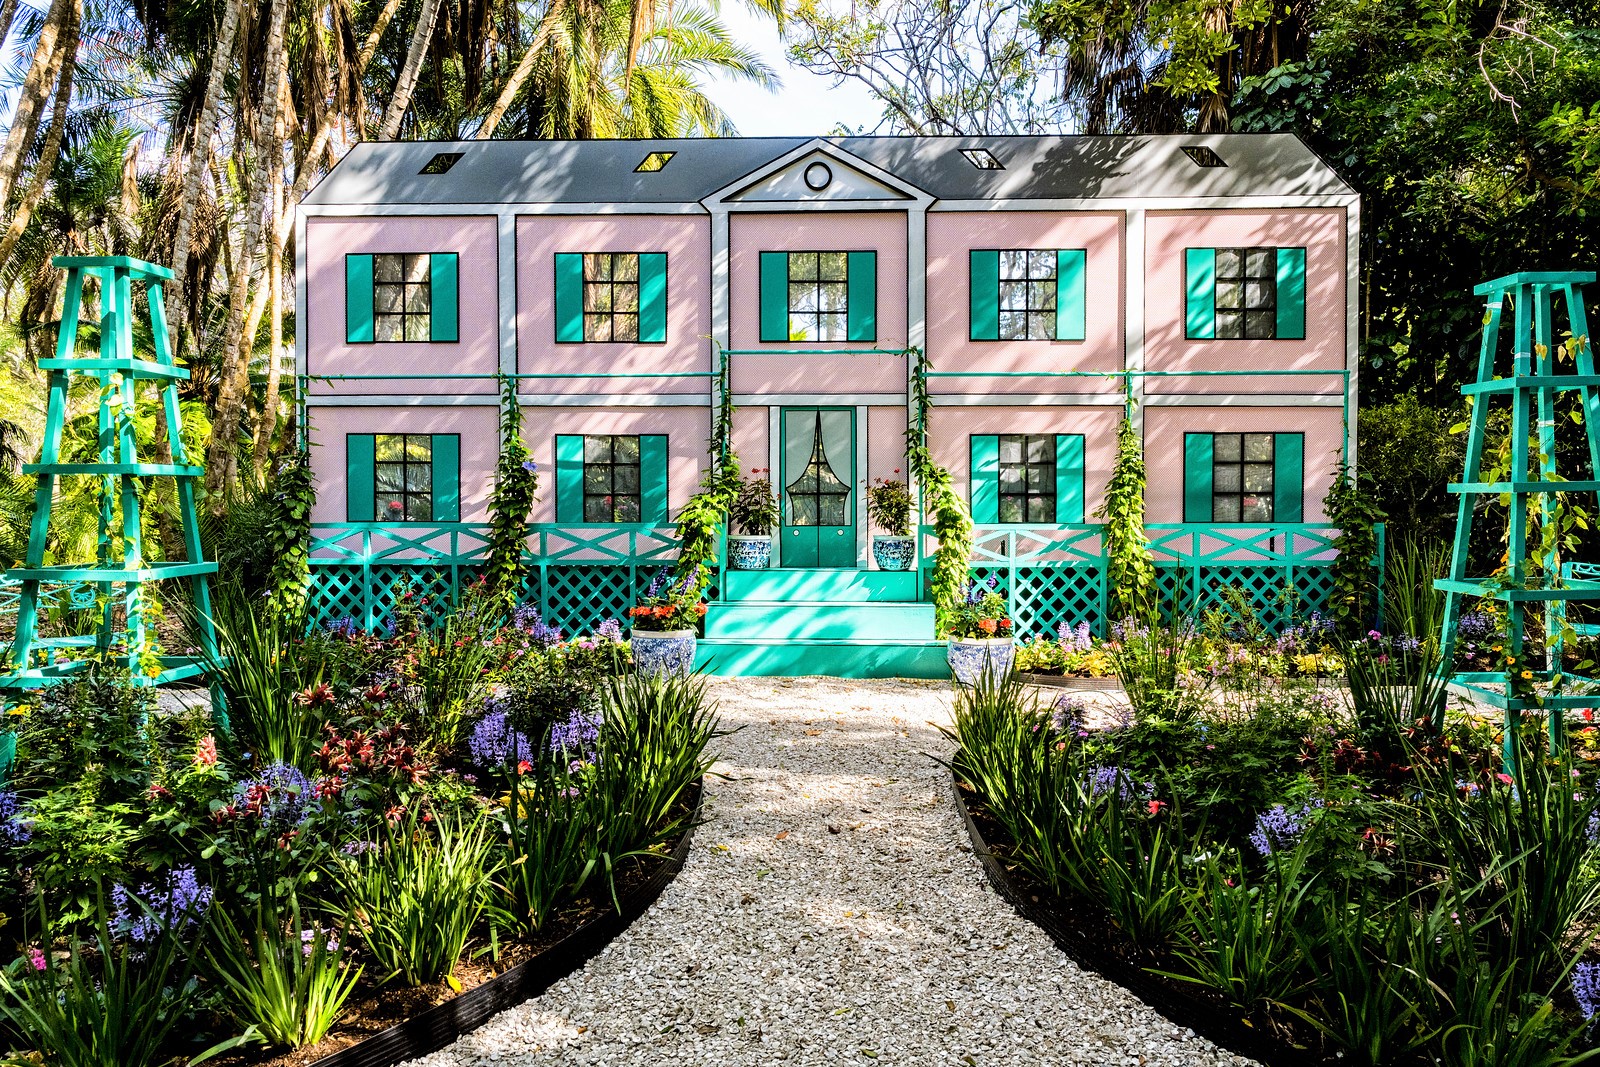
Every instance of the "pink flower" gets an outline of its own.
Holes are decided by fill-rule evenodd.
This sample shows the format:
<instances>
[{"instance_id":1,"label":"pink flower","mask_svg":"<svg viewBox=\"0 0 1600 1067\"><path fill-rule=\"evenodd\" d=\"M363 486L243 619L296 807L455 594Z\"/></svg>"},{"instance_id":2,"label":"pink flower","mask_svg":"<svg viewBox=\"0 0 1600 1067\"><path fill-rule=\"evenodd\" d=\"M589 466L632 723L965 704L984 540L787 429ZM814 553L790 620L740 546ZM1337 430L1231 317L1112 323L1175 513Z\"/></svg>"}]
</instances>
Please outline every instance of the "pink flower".
<instances>
[{"instance_id":1,"label":"pink flower","mask_svg":"<svg viewBox=\"0 0 1600 1067\"><path fill-rule=\"evenodd\" d=\"M209 734L199 740L193 762L197 766L215 766L218 756L215 737Z\"/></svg>"},{"instance_id":2,"label":"pink flower","mask_svg":"<svg viewBox=\"0 0 1600 1067\"><path fill-rule=\"evenodd\" d=\"M1512 784L1514 780L1510 775L1501 772L1496 774L1496 778L1503 784Z\"/></svg>"},{"instance_id":3,"label":"pink flower","mask_svg":"<svg viewBox=\"0 0 1600 1067\"><path fill-rule=\"evenodd\" d=\"M41 972L47 969L47 961L43 952L37 947L30 947L29 952L29 962L34 969Z\"/></svg>"},{"instance_id":4,"label":"pink flower","mask_svg":"<svg viewBox=\"0 0 1600 1067\"><path fill-rule=\"evenodd\" d=\"M390 500L387 505L388 510L392 512L400 512L403 508L402 502L397 500Z\"/></svg>"}]
</instances>

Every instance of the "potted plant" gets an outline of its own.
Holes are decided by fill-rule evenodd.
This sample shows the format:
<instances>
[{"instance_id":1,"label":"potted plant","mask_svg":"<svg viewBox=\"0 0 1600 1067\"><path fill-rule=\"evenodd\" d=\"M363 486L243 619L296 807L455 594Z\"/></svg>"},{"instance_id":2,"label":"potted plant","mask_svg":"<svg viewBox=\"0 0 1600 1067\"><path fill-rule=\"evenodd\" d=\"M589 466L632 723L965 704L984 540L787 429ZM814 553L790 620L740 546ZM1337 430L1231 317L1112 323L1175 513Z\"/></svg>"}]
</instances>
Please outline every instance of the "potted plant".
<instances>
[{"instance_id":1,"label":"potted plant","mask_svg":"<svg viewBox=\"0 0 1600 1067\"><path fill-rule=\"evenodd\" d=\"M735 570L754 570L770 568L773 550L771 533L780 519L777 501L766 469L754 468L750 477L741 482L739 491L729 507L730 522L743 533L729 536L729 566Z\"/></svg>"},{"instance_id":2,"label":"potted plant","mask_svg":"<svg viewBox=\"0 0 1600 1067\"><path fill-rule=\"evenodd\" d=\"M954 611L949 634L947 657L955 679L962 684L974 684L987 672L1000 677L1012 670L1015 654L1012 622L1008 615L1005 598L997 591L997 580L991 577L986 583L968 580L962 601Z\"/></svg>"},{"instance_id":3,"label":"potted plant","mask_svg":"<svg viewBox=\"0 0 1600 1067\"><path fill-rule=\"evenodd\" d=\"M873 535L872 548L874 557L880 569L888 571L905 571L911 569L915 559L915 543L910 527L913 501L907 484L900 480L879 478L867 490L867 506L870 520L885 532Z\"/></svg>"},{"instance_id":4,"label":"potted plant","mask_svg":"<svg viewBox=\"0 0 1600 1067\"><path fill-rule=\"evenodd\" d=\"M636 671L644 676L686 675L692 672L696 646L696 626L707 610L706 604L698 599L695 576L673 578L668 568L663 568L655 577L639 604L629 609L631 624L631 650Z\"/></svg>"}]
</instances>

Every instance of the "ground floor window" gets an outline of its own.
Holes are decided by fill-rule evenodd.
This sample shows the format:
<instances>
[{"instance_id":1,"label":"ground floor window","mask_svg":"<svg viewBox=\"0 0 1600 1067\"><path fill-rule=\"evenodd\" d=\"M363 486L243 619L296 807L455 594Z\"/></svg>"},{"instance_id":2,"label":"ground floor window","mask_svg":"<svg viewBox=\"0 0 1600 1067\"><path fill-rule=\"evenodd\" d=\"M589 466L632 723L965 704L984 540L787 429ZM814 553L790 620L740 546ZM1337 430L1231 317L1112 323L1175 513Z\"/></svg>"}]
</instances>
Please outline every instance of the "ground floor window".
<instances>
[{"instance_id":1,"label":"ground floor window","mask_svg":"<svg viewBox=\"0 0 1600 1067\"><path fill-rule=\"evenodd\" d=\"M1302 522L1303 433L1231 432L1226 433L1191 433L1185 435L1185 459L1184 522L1249 523Z\"/></svg>"},{"instance_id":2,"label":"ground floor window","mask_svg":"<svg viewBox=\"0 0 1600 1067\"><path fill-rule=\"evenodd\" d=\"M974 522L983 524L1006 523L1075 523L1083 521L1083 434L1008 434L1004 435L974 435L970 440L971 471L970 500Z\"/></svg>"},{"instance_id":3,"label":"ground floor window","mask_svg":"<svg viewBox=\"0 0 1600 1067\"><path fill-rule=\"evenodd\" d=\"M563 523L663 523L668 521L668 436L657 434L606 434L558 435L555 439L556 521Z\"/></svg>"},{"instance_id":4,"label":"ground floor window","mask_svg":"<svg viewBox=\"0 0 1600 1067\"><path fill-rule=\"evenodd\" d=\"M636 435L590 435L583 438L583 521L600 523L641 521L640 438Z\"/></svg>"},{"instance_id":5,"label":"ground floor window","mask_svg":"<svg viewBox=\"0 0 1600 1067\"><path fill-rule=\"evenodd\" d=\"M346 437L347 514L350 521L403 522L459 522L459 434L402 433L352 434Z\"/></svg>"}]
</instances>

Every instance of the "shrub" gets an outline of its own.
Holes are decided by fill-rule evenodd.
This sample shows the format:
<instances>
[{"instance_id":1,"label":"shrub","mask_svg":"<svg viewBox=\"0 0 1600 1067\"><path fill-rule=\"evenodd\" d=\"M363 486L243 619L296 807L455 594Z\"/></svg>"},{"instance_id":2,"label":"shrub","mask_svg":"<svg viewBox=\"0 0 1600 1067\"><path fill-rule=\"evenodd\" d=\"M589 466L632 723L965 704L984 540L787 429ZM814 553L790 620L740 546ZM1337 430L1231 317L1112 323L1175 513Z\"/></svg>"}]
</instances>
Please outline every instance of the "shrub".
<instances>
[{"instance_id":1,"label":"shrub","mask_svg":"<svg viewBox=\"0 0 1600 1067\"><path fill-rule=\"evenodd\" d=\"M887 480L879 478L867 490L867 507L870 520L888 535L898 537L910 536L911 516L914 502L906 482L899 480Z\"/></svg>"},{"instance_id":2,"label":"shrub","mask_svg":"<svg viewBox=\"0 0 1600 1067\"><path fill-rule=\"evenodd\" d=\"M751 476L740 481L737 492L729 503L728 512L729 520L747 536L767 536L781 520L776 496L768 477L756 477L770 472L765 468L755 468L750 471Z\"/></svg>"},{"instance_id":3,"label":"shrub","mask_svg":"<svg viewBox=\"0 0 1600 1067\"><path fill-rule=\"evenodd\" d=\"M1011 636L1013 625L1009 615L1005 597L997 589L997 579L991 577L986 583L971 579L966 583L961 600L951 609L948 627L949 636L960 639L980 639Z\"/></svg>"}]
</instances>

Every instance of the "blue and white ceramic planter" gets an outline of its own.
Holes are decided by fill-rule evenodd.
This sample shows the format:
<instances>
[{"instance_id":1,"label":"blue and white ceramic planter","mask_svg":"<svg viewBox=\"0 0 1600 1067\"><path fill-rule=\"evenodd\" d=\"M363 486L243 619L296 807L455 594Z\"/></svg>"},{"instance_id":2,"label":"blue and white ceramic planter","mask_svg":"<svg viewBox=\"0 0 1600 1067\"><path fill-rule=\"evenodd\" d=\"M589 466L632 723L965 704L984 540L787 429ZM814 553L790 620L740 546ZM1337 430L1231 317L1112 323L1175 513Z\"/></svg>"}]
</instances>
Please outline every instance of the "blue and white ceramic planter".
<instances>
[{"instance_id":1,"label":"blue and white ceramic planter","mask_svg":"<svg viewBox=\"0 0 1600 1067\"><path fill-rule=\"evenodd\" d=\"M951 638L948 643L947 659L956 680L965 685L974 685L987 670L999 678L1012 671L1015 655L1014 640L1007 638L965 639Z\"/></svg>"},{"instance_id":2,"label":"blue and white ceramic planter","mask_svg":"<svg viewBox=\"0 0 1600 1067\"><path fill-rule=\"evenodd\" d=\"M690 628L672 631L654 632L634 630L631 635L631 647L635 671L646 677L671 676L686 676L692 672L695 657L696 643L695 631Z\"/></svg>"},{"instance_id":3,"label":"blue and white ceramic planter","mask_svg":"<svg viewBox=\"0 0 1600 1067\"><path fill-rule=\"evenodd\" d=\"M772 542L770 536L733 536L728 538L728 566L734 570L757 570L770 568L772 558Z\"/></svg>"},{"instance_id":4,"label":"blue and white ceramic planter","mask_svg":"<svg viewBox=\"0 0 1600 1067\"><path fill-rule=\"evenodd\" d=\"M872 543L872 551L879 568L885 571L906 571L911 569L915 556L915 541L911 536L874 535Z\"/></svg>"}]
</instances>

